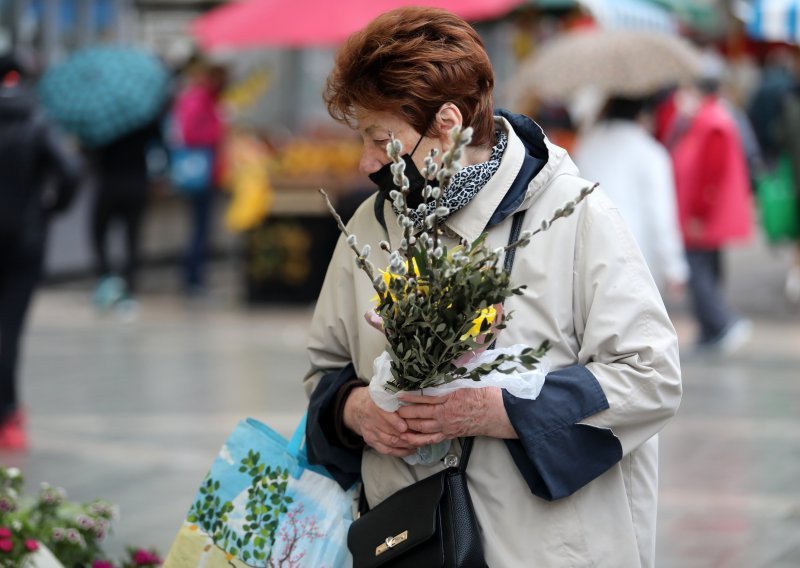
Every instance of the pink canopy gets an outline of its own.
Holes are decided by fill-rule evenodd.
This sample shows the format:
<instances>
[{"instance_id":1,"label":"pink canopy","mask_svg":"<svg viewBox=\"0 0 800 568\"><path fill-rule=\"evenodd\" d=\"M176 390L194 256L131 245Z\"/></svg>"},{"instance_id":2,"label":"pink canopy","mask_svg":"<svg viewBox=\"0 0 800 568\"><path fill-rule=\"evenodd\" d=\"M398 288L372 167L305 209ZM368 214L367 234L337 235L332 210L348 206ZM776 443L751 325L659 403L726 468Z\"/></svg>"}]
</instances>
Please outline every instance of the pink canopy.
<instances>
[{"instance_id":1,"label":"pink canopy","mask_svg":"<svg viewBox=\"0 0 800 568\"><path fill-rule=\"evenodd\" d=\"M213 10L195 20L192 26L192 32L202 48L209 50L224 48L283 47L297 47L335 45L379 15L397 7L423 5L447 9L469 21L478 21L502 16L523 2L523 0L246 0L241 2L234 2Z\"/></svg>"}]
</instances>

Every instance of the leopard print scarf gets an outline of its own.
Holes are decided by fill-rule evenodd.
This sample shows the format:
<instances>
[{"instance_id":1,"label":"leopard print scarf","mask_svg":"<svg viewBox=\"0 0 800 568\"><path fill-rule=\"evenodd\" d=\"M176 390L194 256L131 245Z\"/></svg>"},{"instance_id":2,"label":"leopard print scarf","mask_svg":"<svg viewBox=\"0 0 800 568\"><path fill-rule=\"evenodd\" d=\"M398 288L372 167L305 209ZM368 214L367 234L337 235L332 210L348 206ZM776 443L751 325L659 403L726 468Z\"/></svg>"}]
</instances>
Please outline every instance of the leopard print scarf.
<instances>
[{"instance_id":1,"label":"leopard print scarf","mask_svg":"<svg viewBox=\"0 0 800 568\"><path fill-rule=\"evenodd\" d=\"M451 214L465 207L489 181L499 168L502 157L508 143L507 133L497 131L497 143L492 147L490 159L485 162L464 167L453 176L440 204L448 208ZM415 209L408 211L417 231L422 231L424 227L424 219L434 212L435 206L433 201L429 201L426 205L426 212L421 214ZM392 204L395 213L400 214L399 210Z\"/></svg>"}]
</instances>

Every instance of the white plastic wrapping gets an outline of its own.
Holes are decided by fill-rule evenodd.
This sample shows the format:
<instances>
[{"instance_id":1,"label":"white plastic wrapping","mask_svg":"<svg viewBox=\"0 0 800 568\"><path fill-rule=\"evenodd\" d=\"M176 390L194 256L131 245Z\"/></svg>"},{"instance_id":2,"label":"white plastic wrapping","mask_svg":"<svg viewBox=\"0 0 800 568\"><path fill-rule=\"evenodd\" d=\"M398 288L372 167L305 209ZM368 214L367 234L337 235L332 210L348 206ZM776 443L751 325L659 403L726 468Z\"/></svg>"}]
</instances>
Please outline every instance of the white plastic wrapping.
<instances>
[{"instance_id":1,"label":"white plastic wrapping","mask_svg":"<svg viewBox=\"0 0 800 568\"><path fill-rule=\"evenodd\" d=\"M421 393L428 396L441 396L463 388L482 388L492 386L503 388L515 397L532 400L538 396L550 369L550 360L544 356L532 371L515 362L506 362L499 367L504 370L513 369L515 372L505 373L497 370L485 375L479 382L468 379L458 379L441 386L425 388ZM374 361L374 371L369 387L370 395L377 406L388 412L393 412L399 409L402 404L397 393L386 390L385 385L392 379L391 368L391 359L388 352L384 352ZM480 352L463 366L469 371L483 364L494 361L500 354L518 355L529 346L517 344L512 346ZM417 453L403 459L413 466L420 463L430 464L440 459L449 448L450 440L430 447L418 449Z\"/></svg>"},{"instance_id":2,"label":"white plastic wrapping","mask_svg":"<svg viewBox=\"0 0 800 568\"><path fill-rule=\"evenodd\" d=\"M493 371L478 381L467 379L458 379L441 386L425 388L422 394L429 396L440 396L462 388L481 388L492 386L503 388L515 397L532 400L536 398L541 390L546 376L550 369L550 360L544 356L533 370L528 370L514 362L503 363L500 368L504 370L516 369L516 372L508 373ZM373 401L382 409L388 412L394 412L401 406L398 394L385 390L385 385L392 379L391 368L391 359L389 353L384 351L374 362L373 377L370 382L369 389ZM520 343L509 347L483 351L463 366L470 371L483 364L493 361L501 354L518 355L529 346Z\"/></svg>"}]
</instances>

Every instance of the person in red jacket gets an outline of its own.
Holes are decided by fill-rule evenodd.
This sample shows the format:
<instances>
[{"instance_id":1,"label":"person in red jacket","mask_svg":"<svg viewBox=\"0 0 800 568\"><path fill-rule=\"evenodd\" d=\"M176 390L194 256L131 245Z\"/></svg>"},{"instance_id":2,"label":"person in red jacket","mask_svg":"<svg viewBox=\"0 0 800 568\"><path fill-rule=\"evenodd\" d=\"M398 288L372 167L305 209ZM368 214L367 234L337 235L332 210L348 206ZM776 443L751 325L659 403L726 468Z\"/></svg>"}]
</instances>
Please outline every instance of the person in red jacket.
<instances>
[{"instance_id":1,"label":"person in red jacket","mask_svg":"<svg viewBox=\"0 0 800 568\"><path fill-rule=\"evenodd\" d=\"M728 352L740 347L750 336L750 322L736 315L723 298L723 249L734 241L748 239L753 228L753 207L746 158L736 124L718 94L721 76L710 74L693 86L678 90L663 113L663 141L670 151L673 163L680 225L690 270L689 289L693 310L699 329L698 347Z\"/></svg>"}]
</instances>

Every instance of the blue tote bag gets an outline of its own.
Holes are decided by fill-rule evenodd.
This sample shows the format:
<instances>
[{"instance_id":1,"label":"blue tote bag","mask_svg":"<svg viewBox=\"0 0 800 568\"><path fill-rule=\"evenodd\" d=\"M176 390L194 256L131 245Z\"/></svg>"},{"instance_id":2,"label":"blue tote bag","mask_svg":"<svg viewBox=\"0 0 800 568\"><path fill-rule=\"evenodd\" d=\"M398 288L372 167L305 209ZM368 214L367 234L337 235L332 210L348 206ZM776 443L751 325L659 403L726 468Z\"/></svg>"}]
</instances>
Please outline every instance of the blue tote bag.
<instances>
[{"instance_id":1,"label":"blue tote bag","mask_svg":"<svg viewBox=\"0 0 800 568\"><path fill-rule=\"evenodd\" d=\"M211 148L177 146L170 149L170 179L176 191L187 194L202 193L210 190L213 184L214 152Z\"/></svg>"},{"instance_id":2,"label":"blue tote bag","mask_svg":"<svg viewBox=\"0 0 800 568\"><path fill-rule=\"evenodd\" d=\"M308 464L303 440L306 420L305 414L290 441L259 421L249 418L240 422L226 441L197 492L186 518L170 549L164 565L169 568L205 566L210 567L350 567L352 559L346 545L347 532L353 520L353 502L358 498L355 487L345 491L322 468Z\"/></svg>"}]
</instances>

